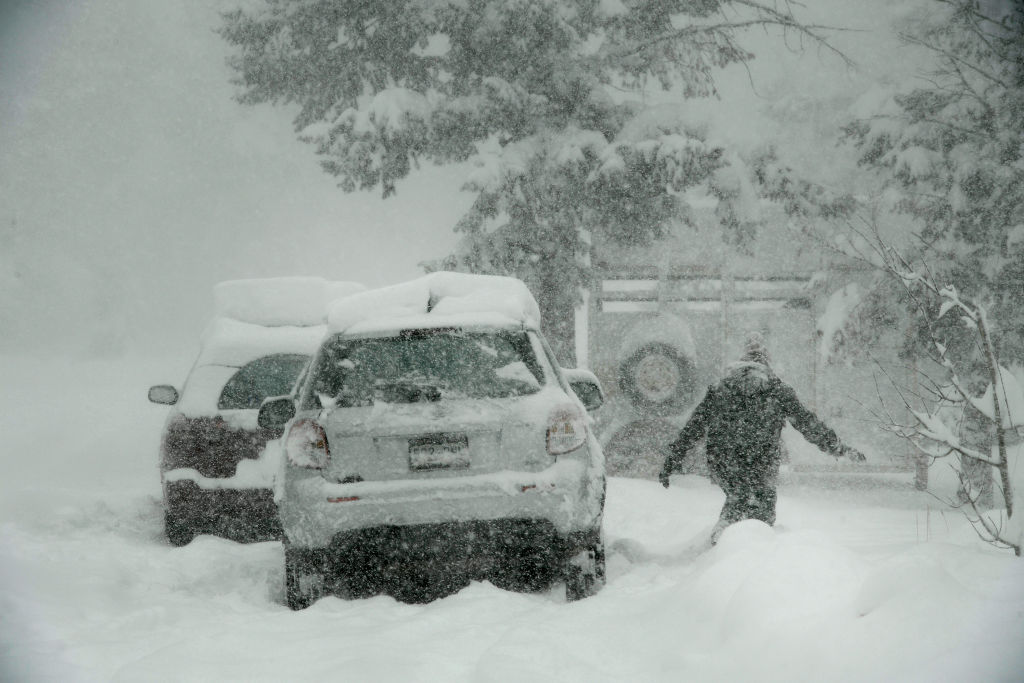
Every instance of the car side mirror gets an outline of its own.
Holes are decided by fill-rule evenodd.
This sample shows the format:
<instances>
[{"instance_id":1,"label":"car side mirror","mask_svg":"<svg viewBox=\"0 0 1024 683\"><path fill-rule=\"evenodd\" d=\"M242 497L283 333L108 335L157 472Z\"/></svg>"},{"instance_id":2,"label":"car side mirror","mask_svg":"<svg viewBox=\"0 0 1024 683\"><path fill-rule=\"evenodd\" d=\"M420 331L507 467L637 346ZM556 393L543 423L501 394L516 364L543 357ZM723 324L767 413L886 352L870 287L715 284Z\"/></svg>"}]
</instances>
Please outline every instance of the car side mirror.
<instances>
[{"instance_id":1,"label":"car side mirror","mask_svg":"<svg viewBox=\"0 0 1024 683\"><path fill-rule=\"evenodd\" d=\"M175 405L179 399L179 394L175 387L168 385L158 385L150 387L148 394L148 400L153 403L165 405Z\"/></svg>"},{"instance_id":2,"label":"car side mirror","mask_svg":"<svg viewBox=\"0 0 1024 683\"><path fill-rule=\"evenodd\" d=\"M289 395L281 397L271 397L264 400L259 410L257 421L261 428L278 431L282 431L285 424L295 416L296 412L295 403Z\"/></svg>"},{"instance_id":3,"label":"car side mirror","mask_svg":"<svg viewBox=\"0 0 1024 683\"><path fill-rule=\"evenodd\" d=\"M593 411L601 407L604 402L604 395L599 380L591 371L580 369L563 369L563 373L570 386L587 411Z\"/></svg>"}]
</instances>

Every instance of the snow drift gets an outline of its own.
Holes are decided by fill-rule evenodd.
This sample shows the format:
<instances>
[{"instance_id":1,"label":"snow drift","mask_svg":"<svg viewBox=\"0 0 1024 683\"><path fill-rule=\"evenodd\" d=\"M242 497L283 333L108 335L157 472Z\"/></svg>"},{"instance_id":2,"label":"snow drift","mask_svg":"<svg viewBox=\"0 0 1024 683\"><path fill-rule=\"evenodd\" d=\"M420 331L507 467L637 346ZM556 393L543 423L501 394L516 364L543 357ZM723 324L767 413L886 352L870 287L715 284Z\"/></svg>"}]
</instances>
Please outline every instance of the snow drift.
<instances>
[{"instance_id":1,"label":"snow drift","mask_svg":"<svg viewBox=\"0 0 1024 683\"><path fill-rule=\"evenodd\" d=\"M170 548L163 539L156 451L164 409L145 403L145 387L175 365L155 359L83 363L0 357L0 372L8 388L0 405L0 468L0 679L13 681L324 680L495 682L638 681L1018 681L1024 668L1024 562L979 541L964 518L901 480L876 479L829 490L783 480L775 529L751 521L731 528L711 551L703 547L722 502L722 492L701 478L676 476L669 491L650 481L610 478L605 518L609 583L598 596L568 605L558 593L514 594L481 582L429 605L407 605L386 597L355 601L326 598L299 614L282 605L283 553L280 543L243 545L205 535L183 548ZM68 386L88 387L92 401L85 404Z\"/></svg>"}]
</instances>

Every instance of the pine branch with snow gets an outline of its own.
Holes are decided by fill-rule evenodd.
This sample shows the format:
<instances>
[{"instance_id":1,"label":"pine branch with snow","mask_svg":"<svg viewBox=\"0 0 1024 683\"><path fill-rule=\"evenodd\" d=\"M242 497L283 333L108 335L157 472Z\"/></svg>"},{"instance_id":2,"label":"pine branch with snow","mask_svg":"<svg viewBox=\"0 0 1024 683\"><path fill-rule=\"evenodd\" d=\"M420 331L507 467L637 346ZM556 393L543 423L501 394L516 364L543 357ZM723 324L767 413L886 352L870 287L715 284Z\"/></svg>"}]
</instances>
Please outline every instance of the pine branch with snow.
<instances>
[{"instance_id":1,"label":"pine branch with snow","mask_svg":"<svg viewBox=\"0 0 1024 683\"><path fill-rule=\"evenodd\" d=\"M229 61L244 104L297 104L296 130L319 154L323 168L347 191L380 189L386 198L418 164L472 161L475 168L465 187L478 198L457 226L468 242L447 264L493 272L513 273L544 289L536 290L550 322L563 319L601 254L592 253L603 244L644 243L660 235L671 221L686 219L685 189L700 184L717 199L721 230L739 243L757 230L756 197L766 195L752 167L728 150L679 124L647 127L642 135L633 135L645 110L644 92L655 87L672 91L682 99L716 95L715 71L755 57L741 45L742 32L753 27L780 29L781 36L828 49L829 27L800 23L788 2L764 3L754 0L646 0L630 3L587 0L403 0L361 3L326 0L255 0L225 14L221 34L234 51ZM580 231L587 231L595 237L584 245ZM559 334L548 330L557 346Z\"/></svg>"},{"instance_id":2,"label":"pine branch with snow","mask_svg":"<svg viewBox=\"0 0 1024 683\"><path fill-rule=\"evenodd\" d=\"M888 208L915 219L918 249L937 270L938 280L958 282L963 295L986 302L986 309L1009 328L1024 320L1020 299L1024 271L1024 160L1024 7L1019 3L978 3L971 0L936 0L934 10L919 28L901 35L904 41L931 54L932 66L913 87L899 90L847 126L846 134L859 150L861 164L878 171L885 182L883 192ZM1005 334L999 340L1001 354L1018 362L1024 359L1024 336ZM954 307L955 298L946 299Z\"/></svg>"},{"instance_id":3,"label":"pine branch with snow","mask_svg":"<svg viewBox=\"0 0 1024 683\"><path fill-rule=\"evenodd\" d=\"M996 544L1010 548L1019 556L1024 550L1024 481L1020 481L1024 473L1024 450L1018 430L1024 427L1024 392L1015 375L1001 365L994 336L999 333L983 304L962 294L955 285L939 285L929 269L918 268L896 248L880 241L877 251L885 257L885 267L894 279L902 283L910 299L918 305L916 313L932 343L934 366L942 379L932 380L935 385L949 387L949 391L940 391L936 401L917 409L905 399L905 406L915 421L909 426L892 425L895 431L934 458L956 453L960 460L990 465L997 473L1006 513L979 513L978 497L968 477L961 490L984 537ZM965 414L972 414L986 424L980 446L971 446L958 436L943 417L951 403ZM942 338L941 321L951 317L950 310L959 313L957 321L974 343L955 352L947 339ZM980 396L973 387L986 387ZM962 379L962 370L970 374L969 379Z\"/></svg>"}]
</instances>

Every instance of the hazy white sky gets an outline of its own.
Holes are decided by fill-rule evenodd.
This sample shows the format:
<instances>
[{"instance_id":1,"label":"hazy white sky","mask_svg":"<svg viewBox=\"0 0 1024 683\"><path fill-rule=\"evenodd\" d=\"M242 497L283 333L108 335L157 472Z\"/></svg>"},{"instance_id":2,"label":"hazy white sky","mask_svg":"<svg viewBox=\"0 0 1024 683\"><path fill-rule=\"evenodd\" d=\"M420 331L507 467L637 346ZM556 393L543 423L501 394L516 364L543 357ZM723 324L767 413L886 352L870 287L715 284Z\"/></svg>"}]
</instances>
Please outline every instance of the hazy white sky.
<instances>
[{"instance_id":1,"label":"hazy white sky","mask_svg":"<svg viewBox=\"0 0 1024 683\"><path fill-rule=\"evenodd\" d=\"M457 241L451 227L473 198L457 191L465 169L431 167L399 185L399 196L384 201L378 193L343 194L319 167L312 149L295 140L289 111L268 106L244 107L233 101L226 46L214 30L219 24L218 11L236 0L0 0L0 269L1 350L27 346L77 330L72 346L187 346L189 354L210 311L210 286L223 279L305 273L378 285L419 275L418 262L447 254ZM868 29L867 33L836 35L836 42L861 62L861 72L851 73L827 53L789 50L775 36L752 35L754 91L741 68L722 76L722 101L686 104L734 142L759 142L776 137L797 156L812 160L822 178L829 173L818 140L833 137L839 112L871 84L901 66L893 61L891 21L905 8L921 7L919 0L867 0L867 5L839 0L811 0L802 14L809 19ZM774 122L756 112L774 106Z\"/></svg>"},{"instance_id":2,"label":"hazy white sky","mask_svg":"<svg viewBox=\"0 0 1024 683\"><path fill-rule=\"evenodd\" d=\"M31 257L20 257L25 296L39 299L20 320L24 338L57 333L55 320L79 317L83 309L99 308L103 315L124 311L128 319L117 323L155 333L130 336L195 339L209 311L209 286L223 279L288 274L313 274L380 285L419 275L418 261L445 255L456 243L451 227L472 198L459 192L461 169L431 169L399 186L399 195L384 202L378 193L343 194L319 167L311 148L295 140L289 110L243 107L233 101L224 43L215 33L219 3L206 0L16 0L0 4L0 220L9 231L13 223Z\"/></svg>"}]
</instances>

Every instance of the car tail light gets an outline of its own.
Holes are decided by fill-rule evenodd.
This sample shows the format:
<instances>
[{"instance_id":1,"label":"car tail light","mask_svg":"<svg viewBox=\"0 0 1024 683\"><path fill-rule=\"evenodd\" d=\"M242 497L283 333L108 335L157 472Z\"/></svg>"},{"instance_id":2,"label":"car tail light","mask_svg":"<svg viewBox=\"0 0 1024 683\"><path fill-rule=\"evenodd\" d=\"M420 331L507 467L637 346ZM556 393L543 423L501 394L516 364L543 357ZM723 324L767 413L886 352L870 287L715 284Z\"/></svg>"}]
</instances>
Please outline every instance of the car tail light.
<instances>
[{"instance_id":1,"label":"car tail light","mask_svg":"<svg viewBox=\"0 0 1024 683\"><path fill-rule=\"evenodd\" d=\"M294 466L315 469L323 469L327 464L329 456L329 449L324 428L314 420L310 419L300 419L293 423L288 433L286 441L285 450L288 461Z\"/></svg>"},{"instance_id":2,"label":"car tail light","mask_svg":"<svg viewBox=\"0 0 1024 683\"><path fill-rule=\"evenodd\" d=\"M567 453L576 450L584 444L586 437L586 426L585 417L576 406L567 405L554 408L549 418L546 440L549 454L556 455Z\"/></svg>"}]
</instances>

